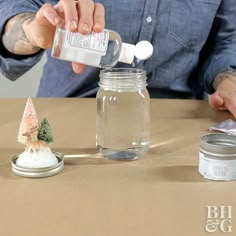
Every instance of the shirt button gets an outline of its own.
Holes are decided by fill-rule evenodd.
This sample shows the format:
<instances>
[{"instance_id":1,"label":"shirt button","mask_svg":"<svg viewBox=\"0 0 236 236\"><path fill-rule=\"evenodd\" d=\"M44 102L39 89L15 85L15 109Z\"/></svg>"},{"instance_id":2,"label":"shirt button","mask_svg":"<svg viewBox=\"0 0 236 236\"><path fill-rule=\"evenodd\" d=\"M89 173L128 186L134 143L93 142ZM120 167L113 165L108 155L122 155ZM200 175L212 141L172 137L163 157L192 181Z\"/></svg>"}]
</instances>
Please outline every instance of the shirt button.
<instances>
[{"instance_id":1,"label":"shirt button","mask_svg":"<svg viewBox=\"0 0 236 236\"><path fill-rule=\"evenodd\" d=\"M147 18L146 16L146 22L149 23L152 21L152 18L149 14Z\"/></svg>"}]
</instances>

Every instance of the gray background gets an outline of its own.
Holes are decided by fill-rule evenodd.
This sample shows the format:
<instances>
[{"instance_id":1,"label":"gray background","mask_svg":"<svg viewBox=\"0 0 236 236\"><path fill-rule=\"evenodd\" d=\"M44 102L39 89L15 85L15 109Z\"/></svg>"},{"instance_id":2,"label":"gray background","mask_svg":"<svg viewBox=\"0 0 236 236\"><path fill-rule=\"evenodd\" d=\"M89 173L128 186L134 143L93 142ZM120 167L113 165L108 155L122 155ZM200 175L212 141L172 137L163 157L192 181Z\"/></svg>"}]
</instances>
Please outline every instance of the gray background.
<instances>
[{"instance_id":1,"label":"gray background","mask_svg":"<svg viewBox=\"0 0 236 236\"><path fill-rule=\"evenodd\" d=\"M13 82L6 78L0 73L0 97L29 97L27 96L35 97L38 87L40 79L42 73L43 65L46 61L46 54L45 54L40 62L36 65L29 71L21 77L17 79L17 80Z\"/></svg>"}]
</instances>

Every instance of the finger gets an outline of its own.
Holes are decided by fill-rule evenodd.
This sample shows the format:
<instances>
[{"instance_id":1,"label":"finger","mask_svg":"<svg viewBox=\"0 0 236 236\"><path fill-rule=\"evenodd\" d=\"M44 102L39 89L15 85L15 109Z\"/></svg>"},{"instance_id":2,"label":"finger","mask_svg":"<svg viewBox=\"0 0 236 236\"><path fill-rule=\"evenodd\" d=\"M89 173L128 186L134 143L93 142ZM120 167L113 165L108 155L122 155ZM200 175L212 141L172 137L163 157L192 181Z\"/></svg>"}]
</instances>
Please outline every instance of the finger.
<instances>
[{"instance_id":1,"label":"finger","mask_svg":"<svg viewBox=\"0 0 236 236\"><path fill-rule=\"evenodd\" d=\"M229 104L229 106L227 106L227 110L234 116L235 119L236 117L236 108L235 104Z\"/></svg>"},{"instance_id":2,"label":"finger","mask_svg":"<svg viewBox=\"0 0 236 236\"><path fill-rule=\"evenodd\" d=\"M95 32L99 32L103 30L105 26L105 11L104 6L100 3L95 3L94 16L94 22L93 31Z\"/></svg>"},{"instance_id":3,"label":"finger","mask_svg":"<svg viewBox=\"0 0 236 236\"><path fill-rule=\"evenodd\" d=\"M76 74L80 74L83 73L85 66L85 65L74 62L72 62L72 66L73 70Z\"/></svg>"},{"instance_id":4,"label":"finger","mask_svg":"<svg viewBox=\"0 0 236 236\"><path fill-rule=\"evenodd\" d=\"M236 120L236 107L234 106L230 106L228 109L228 110L234 117Z\"/></svg>"},{"instance_id":5,"label":"finger","mask_svg":"<svg viewBox=\"0 0 236 236\"><path fill-rule=\"evenodd\" d=\"M216 92L212 94L209 98L209 103L212 108L217 109L224 110L225 108L224 104L224 100L219 96L218 92Z\"/></svg>"},{"instance_id":6,"label":"finger","mask_svg":"<svg viewBox=\"0 0 236 236\"><path fill-rule=\"evenodd\" d=\"M50 22L52 25L57 26L59 23L60 25L61 19L59 15L58 15L56 11L51 4L47 3L43 5L37 13L35 19L39 24L42 24Z\"/></svg>"},{"instance_id":7,"label":"finger","mask_svg":"<svg viewBox=\"0 0 236 236\"><path fill-rule=\"evenodd\" d=\"M77 5L78 12L80 17L79 22L79 26L78 31L82 34L87 34L91 32L93 24L93 20L94 6L94 2L91 0L80 0Z\"/></svg>"},{"instance_id":8,"label":"finger","mask_svg":"<svg viewBox=\"0 0 236 236\"><path fill-rule=\"evenodd\" d=\"M77 31L78 27L78 16L76 6L76 2L73 0L61 0L60 3L62 5L65 17L66 27L68 30L73 31Z\"/></svg>"},{"instance_id":9,"label":"finger","mask_svg":"<svg viewBox=\"0 0 236 236\"><path fill-rule=\"evenodd\" d=\"M231 112L234 116L235 118L236 116L236 92L234 91L231 91L227 92L220 94L221 96L224 100L225 108L226 106L227 110Z\"/></svg>"},{"instance_id":10,"label":"finger","mask_svg":"<svg viewBox=\"0 0 236 236\"><path fill-rule=\"evenodd\" d=\"M65 18L64 9L63 11L63 6L59 4L60 2L59 3L53 6L57 13L57 15L58 13L63 20Z\"/></svg>"}]
</instances>

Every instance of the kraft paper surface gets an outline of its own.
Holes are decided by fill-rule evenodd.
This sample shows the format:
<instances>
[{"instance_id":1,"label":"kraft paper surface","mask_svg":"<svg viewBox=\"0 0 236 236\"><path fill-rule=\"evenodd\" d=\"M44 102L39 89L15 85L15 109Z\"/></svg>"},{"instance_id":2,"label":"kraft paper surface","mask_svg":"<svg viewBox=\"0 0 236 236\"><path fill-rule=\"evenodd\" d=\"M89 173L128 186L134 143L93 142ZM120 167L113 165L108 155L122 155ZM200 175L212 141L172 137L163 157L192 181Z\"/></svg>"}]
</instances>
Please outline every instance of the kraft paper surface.
<instances>
[{"instance_id":1,"label":"kraft paper surface","mask_svg":"<svg viewBox=\"0 0 236 236\"><path fill-rule=\"evenodd\" d=\"M24 148L21 144L17 143L17 134L26 99L0 99L0 107L1 111L0 124L0 236L132 236L187 236L224 235L223 230L230 230L227 226L231 226L231 233L224 233L228 235L236 235L236 182L218 182L206 180L198 173L199 137L208 133L207 128L226 119L232 118L229 113L212 110L209 106L207 101L181 100L151 100L151 140L149 153L142 159L129 162L110 161L103 158L97 153L95 144L96 108L96 99L67 99L33 99L34 104L40 120L45 116L50 122L54 136L54 143L50 146L53 150L68 154L79 154L79 158L66 158L64 171L53 177L37 179L32 179L16 176L11 172L10 159L14 154L22 152ZM212 223L217 222L215 233L209 233L206 229L208 218L207 206L215 206L215 213L211 212ZM231 207L231 215L226 212L220 219L220 206Z\"/></svg>"}]
</instances>

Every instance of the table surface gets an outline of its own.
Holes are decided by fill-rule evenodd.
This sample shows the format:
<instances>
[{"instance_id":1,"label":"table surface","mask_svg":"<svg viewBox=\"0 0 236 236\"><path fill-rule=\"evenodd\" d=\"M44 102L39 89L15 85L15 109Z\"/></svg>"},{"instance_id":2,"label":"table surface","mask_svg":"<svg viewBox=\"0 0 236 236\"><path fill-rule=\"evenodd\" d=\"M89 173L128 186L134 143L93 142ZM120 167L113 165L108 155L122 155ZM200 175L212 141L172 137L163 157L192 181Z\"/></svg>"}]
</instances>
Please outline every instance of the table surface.
<instances>
[{"instance_id":1,"label":"table surface","mask_svg":"<svg viewBox=\"0 0 236 236\"><path fill-rule=\"evenodd\" d=\"M236 182L217 182L204 179L198 172L199 137L208 133L208 127L231 117L230 113L212 110L209 106L207 101L183 100L151 100L151 141L149 153L142 160L127 162L110 161L100 157L96 152L95 143L95 132L96 106L95 99L75 98L41 99L33 99L39 118L47 117L52 126L55 142L50 146L53 150L68 154L79 154L79 158L66 158L64 171L53 177L38 179L25 178L14 175L11 170L10 159L14 154L22 152L24 147L17 142L17 134L26 99L0 99L1 114L0 119L0 236L3 236L107 236L193 236L210 235L205 230L207 219L206 206L232 206L232 235L236 235L236 215L233 210L236 205ZM223 235L218 229L213 235Z\"/></svg>"}]
</instances>

